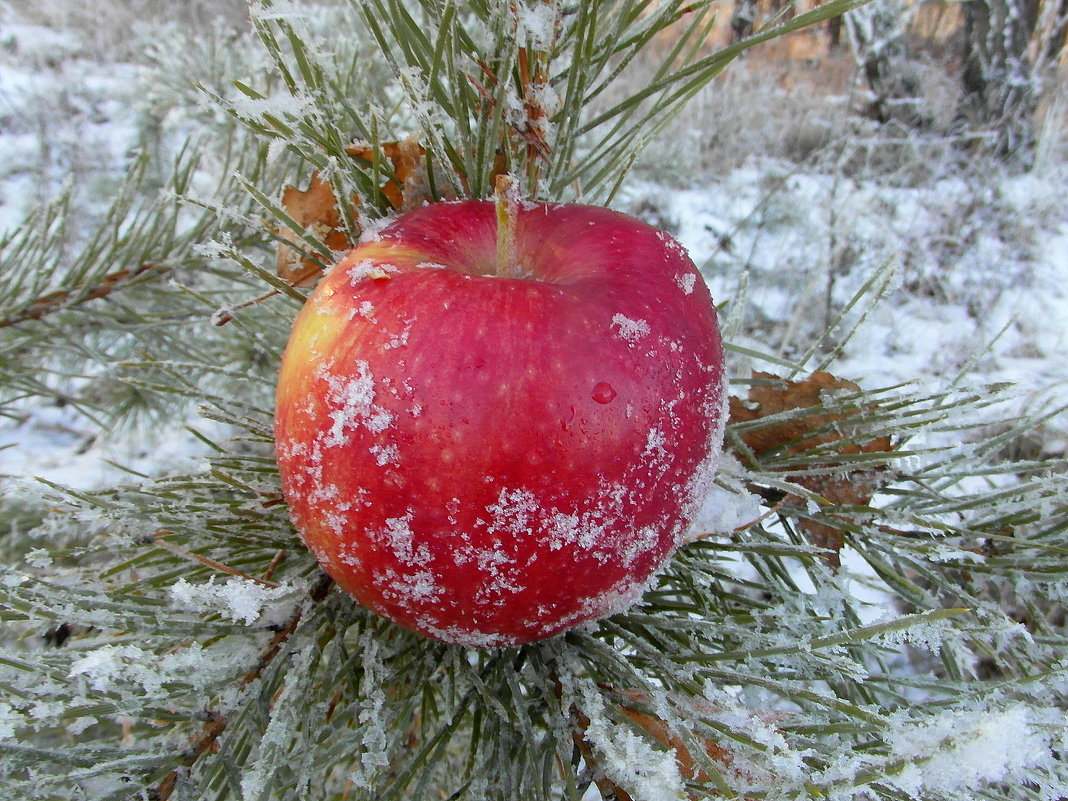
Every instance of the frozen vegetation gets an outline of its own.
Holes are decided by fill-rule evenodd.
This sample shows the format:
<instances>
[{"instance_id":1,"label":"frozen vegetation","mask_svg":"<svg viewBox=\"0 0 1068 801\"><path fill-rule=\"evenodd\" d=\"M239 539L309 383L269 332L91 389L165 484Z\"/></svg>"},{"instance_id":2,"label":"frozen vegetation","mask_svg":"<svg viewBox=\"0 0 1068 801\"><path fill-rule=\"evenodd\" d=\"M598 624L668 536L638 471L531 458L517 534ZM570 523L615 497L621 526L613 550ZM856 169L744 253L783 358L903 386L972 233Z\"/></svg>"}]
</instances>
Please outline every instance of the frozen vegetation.
<instances>
[{"instance_id":1,"label":"frozen vegetation","mask_svg":"<svg viewBox=\"0 0 1068 801\"><path fill-rule=\"evenodd\" d=\"M941 154L920 171L844 169L842 140L797 161L753 150L735 163L689 172L678 165L700 160L710 116L694 112L652 147L612 203L671 232L686 246L718 302L739 397L755 369L797 379L791 364L830 371L880 398L915 398L917 420L939 419L910 443L909 467L918 474L950 444L962 461L938 461L939 477L968 472L967 454L981 453L1022 414L1040 421L999 443L999 453L1028 463L1047 490L1016 494L1011 473L970 474L922 507L898 505L893 490L874 499L901 528L938 518L951 530L971 495L1007 488L988 513L1012 519L1037 496L1048 518L1064 512L1063 460L1068 448L1068 251L1068 168L1062 132L1046 132L1042 168L1024 172ZM123 546L188 526L212 526L218 513L195 500L211 474L254 494L270 480L207 462L239 422L211 412L212 403L176 403L168 415L136 415L109 432L69 404L31 400L7 405L0 421L0 510L52 503L54 484L86 492L161 476L184 476L142 521L135 503L120 497L43 521L30 548L0 572L0 582L32 608L50 608L22 571L54 572L55 591L69 600L48 636L69 625L91 638L68 663L50 655L51 674L30 679L15 664L0 667L0 741L16 752L23 732L50 730L49 748L97 733L104 756L134 771L151 768L151 756L104 726L149 711L203 710L200 698L241 722L260 683L271 689L256 743L233 746L248 759L230 779L235 799L269 799L278 763L292 760L293 786L308 787L312 748L338 749L304 728L305 715L331 719L331 669L359 676L348 723L359 758L337 782L362 787L382 776L405 734L392 724L412 709L398 709L388 684L402 648L368 627L320 651L310 634L287 656L287 671L257 662L277 631L315 621L313 572L267 581L243 573L181 576L180 565L135 564L164 577L128 609L112 605L101 587L79 587L67 572L78 548L53 557L49 537L66 524ZM1027 798L1050 800L1068 794L1063 763L1068 747L1063 654L1032 695L1009 683L1001 694L942 697L943 686L926 674L946 659L972 679L987 669L984 652L940 610L909 609L915 625L902 625L901 597L926 598L925 575L898 576L846 545L833 577L800 569L774 580L796 587L798 597L755 606L752 619L722 623L742 662L725 661L717 682L693 673L701 709L738 747L726 769L731 788L798 798L814 786L833 797L854 797L858 785L879 784L870 797L971 799L995 785L1026 786ZM13 3L0 2L0 238L43 202L64 196L76 225L62 232L65 253L76 253L138 153L148 154L149 171L139 191L167 195L165 171L189 136L212 129L226 115L206 95L229 98L236 114L301 113L292 97L256 99L234 91L229 78L253 83L272 66L254 37L214 29L214 43L175 24L138 24L116 59L99 50L91 30L35 23ZM519 729L530 721L505 705L544 696L587 715L584 761L643 801L676 801L690 778L636 716L625 726L582 665L606 646L583 631L584 652L553 643L515 673L531 681L504 700L479 697L484 688L443 688L451 714L477 701ZM831 680L802 683L805 671L879 683L882 670L915 677L895 686L902 705L885 721L873 702L848 707L848 723L884 726L878 760L851 744L849 727L838 728ZM726 456L722 475L694 526L694 540L726 538L767 513L738 458ZM1031 589L1024 578L979 609L983 646L995 654L1031 638L1014 603ZM650 678L640 707L695 744L711 731L680 716L680 705ZM420 657L422 670L454 678L476 664L487 684L507 661L457 651ZM807 748L789 727L790 704L762 708L759 691L796 691L799 708L828 710ZM925 559L966 569L991 557L956 536L921 549ZM94 775L89 756L70 765L71 781L93 798L120 797L118 774ZM726 579L750 590L767 577L728 548L709 584ZM210 153L190 177L186 195L205 204L226 159ZM148 618L181 643L163 656L127 635ZM519 23L533 41L550 36L552 22L536 5L524 6ZM744 687L745 659L778 659L776 679ZM808 547L783 540L756 541L757 550L785 563ZM390 422L373 416L359 386L343 388L367 427ZM237 253L232 241L199 241L204 258ZM639 339L647 323L617 315L618 336ZM877 667L849 649L869 640L883 647ZM483 775L471 782L471 797L494 797ZM1066 596L1046 585L1054 619ZM749 99L755 107L776 103L778 89ZM234 502L229 514L259 513L252 501ZM536 665L551 665L558 685L548 688ZM174 279L175 292L215 296ZM329 29L330 11L315 9L312 22ZM273 13L281 20L299 6L276 2ZM91 615L77 605L89 595L101 601ZM848 629L822 630L817 622L843 619ZM921 717L908 705L940 697ZM769 142L779 133L757 129L751 140ZM546 730L568 725L546 713ZM231 203L223 214L252 215ZM116 643L95 631L124 632Z\"/></svg>"}]
</instances>

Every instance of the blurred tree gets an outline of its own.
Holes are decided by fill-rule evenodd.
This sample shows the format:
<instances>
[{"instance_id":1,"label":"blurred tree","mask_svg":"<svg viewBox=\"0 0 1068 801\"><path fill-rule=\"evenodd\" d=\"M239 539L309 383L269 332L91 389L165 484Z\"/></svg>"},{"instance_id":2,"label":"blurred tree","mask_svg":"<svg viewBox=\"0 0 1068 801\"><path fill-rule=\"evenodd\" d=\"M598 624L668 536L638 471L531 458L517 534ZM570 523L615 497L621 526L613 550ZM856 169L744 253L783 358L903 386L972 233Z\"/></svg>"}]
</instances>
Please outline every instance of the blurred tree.
<instances>
[{"instance_id":1,"label":"blurred tree","mask_svg":"<svg viewBox=\"0 0 1068 801\"><path fill-rule=\"evenodd\" d=\"M1035 116L1044 90L1051 82L1064 54L1068 29L1068 1L1046 2L1039 0L976 0L962 4L964 20L962 88L963 94L958 116L974 128L987 131L992 149L999 154L1029 165L1033 158L1035 142Z\"/></svg>"},{"instance_id":2,"label":"blurred tree","mask_svg":"<svg viewBox=\"0 0 1068 801\"><path fill-rule=\"evenodd\" d=\"M883 125L893 121L911 128L923 128L931 125L931 116L923 110L920 98L919 81L908 47L908 27L915 5L896 0L883 0L852 11L842 18L849 42L870 94L864 110L865 114Z\"/></svg>"},{"instance_id":3,"label":"blurred tree","mask_svg":"<svg viewBox=\"0 0 1068 801\"><path fill-rule=\"evenodd\" d=\"M990 130L994 150L1002 154L1027 159L1034 143L1033 116L1038 101L1032 62L1027 52L1039 18L1039 0L974 0L963 5L964 30L961 115L973 125Z\"/></svg>"}]
</instances>

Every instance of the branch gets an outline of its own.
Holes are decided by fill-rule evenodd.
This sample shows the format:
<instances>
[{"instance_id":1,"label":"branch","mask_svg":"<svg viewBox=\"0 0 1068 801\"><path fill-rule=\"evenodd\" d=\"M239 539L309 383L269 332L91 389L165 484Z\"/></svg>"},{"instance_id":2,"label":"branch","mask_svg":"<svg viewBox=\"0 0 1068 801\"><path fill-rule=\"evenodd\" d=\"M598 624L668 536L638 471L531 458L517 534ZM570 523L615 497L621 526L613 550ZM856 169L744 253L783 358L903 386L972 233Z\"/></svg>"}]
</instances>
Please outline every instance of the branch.
<instances>
[{"instance_id":1,"label":"branch","mask_svg":"<svg viewBox=\"0 0 1068 801\"><path fill-rule=\"evenodd\" d=\"M176 788L183 768L191 768L205 752L211 750L218 739L226 729L227 723L226 719L217 713L211 713L211 717L197 734L191 738L189 752L182 761L182 767L173 769L161 780L157 786L149 790L149 798L153 801L168 801ZM243 689L257 679L281 650L284 643L295 631L302 617L303 609L298 609L283 628L277 632L261 655L256 666L239 680L238 687ZM333 582L331 578L324 573L308 593L308 597L315 603L322 602Z\"/></svg>"},{"instance_id":2,"label":"branch","mask_svg":"<svg viewBox=\"0 0 1068 801\"><path fill-rule=\"evenodd\" d=\"M572 731L572 737L575 744L594 777L594 781L603 799L614 799L614 801L633 801L630 795L607 777L597 761L592 748L586 737L586 732L590 722L589 718L574 705L571 711L577 725Z\"/></svg>"},{"instance_id":3,"label":"branch","mask_svg":"<svg viewBox=\"0 0 1068 801\"><path fill-rule=\"evenodd\" d=\"M0 319L0 328L12 327L20 323L40 319L47 315L70 305L108 296L121 285L125 284L157 267L150 263L131 270L121 270L105 275L96 285L90 286L80 284L71 289L57 291L35 299L7 317Z\"/></svg>"}]
</instances>

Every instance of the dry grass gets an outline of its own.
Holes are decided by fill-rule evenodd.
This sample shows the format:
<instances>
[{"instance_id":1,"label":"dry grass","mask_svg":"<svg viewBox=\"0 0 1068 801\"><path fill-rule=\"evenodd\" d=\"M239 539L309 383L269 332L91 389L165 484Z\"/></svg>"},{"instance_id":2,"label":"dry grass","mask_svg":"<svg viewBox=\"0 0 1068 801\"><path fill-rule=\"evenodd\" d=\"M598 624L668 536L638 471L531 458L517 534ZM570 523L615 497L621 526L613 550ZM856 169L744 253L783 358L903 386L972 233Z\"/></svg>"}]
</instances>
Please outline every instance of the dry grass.
<instances>
[{"instance_id":1,"label":"dry grass","mask_svg":"<svg viewBox=\"0 0 1068 801\"><path fill-rule=\"evenodd\" d=\"M155 24L170 23L207 31L217 19L236 26L248 24L247 0L104 0L37 0L33 3L19 4L17 11L26 21L58 29L74 29L81 32L88 47L100 58L123 60L129 55L130 48L137 46L130 33L139 23L150 21Z\"/></svg>"},{"instance_id":2,"label":"dry grass","mask_svg":"<svg viewBox=\"0 0 1068 801\"><path fill-rule=\"evenodd\" d=\"M788 50L757 50L731 65L721 77L704 89L649 149L640 167L654 178L684 183L700 177L718 175L754 157L766 157L855 176L878 176L896 183L914 184L965 167L973 159L970 134L957 128L960 77L948 51L939 56L927 51L902 64L915 88L912 109L926 121L922 128L895 120L879 125L865 113L871 99L861 70L846 49L817 53L810 57L792 57ZM1057 80L1047 80L1036 120L1036 169L1068 162L1068 64L1064 64ZM642 64L624 82L641 81Z\"/></svg>"}]
</instances>

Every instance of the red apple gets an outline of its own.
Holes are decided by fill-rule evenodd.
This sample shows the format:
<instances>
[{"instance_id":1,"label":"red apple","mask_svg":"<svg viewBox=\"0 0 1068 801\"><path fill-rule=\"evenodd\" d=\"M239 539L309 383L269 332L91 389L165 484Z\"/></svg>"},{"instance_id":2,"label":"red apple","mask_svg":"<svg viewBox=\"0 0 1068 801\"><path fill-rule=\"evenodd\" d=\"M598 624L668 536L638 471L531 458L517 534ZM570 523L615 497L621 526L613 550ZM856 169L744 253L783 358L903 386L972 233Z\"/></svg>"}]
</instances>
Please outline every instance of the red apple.
<instances>
[{"instance_id":1,"label":"red apple","mask_svg":"<svg viewBox=\"0 0 1068 801\"><path fill-rule=\"evenodd\" d=\"M402 215L342 258L320 282L297 318L283 359L277 393L277 458L292 519L303 539L335 581L373 611L405 627L446 642L479 646L513 645L543 638L632 605L677 547L711 480L722 437L725 395L721 344L710 293L680 244L659 230L622 214L592 206L465 201L436 204Z\"/></svg>"}]
</instances>

